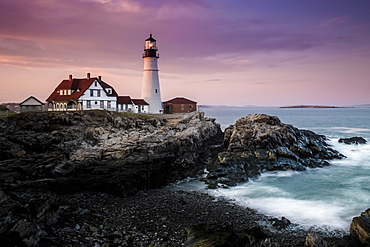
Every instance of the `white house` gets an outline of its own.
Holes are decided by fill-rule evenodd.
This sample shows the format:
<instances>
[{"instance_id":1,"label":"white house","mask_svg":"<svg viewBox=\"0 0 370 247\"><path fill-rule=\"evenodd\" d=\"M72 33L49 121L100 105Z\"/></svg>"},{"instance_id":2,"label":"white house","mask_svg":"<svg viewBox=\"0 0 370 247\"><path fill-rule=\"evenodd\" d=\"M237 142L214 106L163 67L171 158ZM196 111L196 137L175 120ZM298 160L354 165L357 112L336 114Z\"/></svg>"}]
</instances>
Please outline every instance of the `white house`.
<instances>
[{"instance_id":1,"label":"white house","mask_svg":"<svg viewBox=\"0 0 370 247\"><path fill-rule=\"evenodd\" d=\"M80 79L74 78L70 74L68 79L61 82L47 99L48 105L48 110L53 111L87 110L94 109L117 110L117 94L113 87L101 80L101 77L90 77L90 73L87 73L87 78Z\"/></svg>"},{"instance_id":2,"label":"white house","mask_svg":"<svg viewBox=\"0 0 370 247\"><path fill-rule=\"evenodd\" d=\"M119 96L112 86L101 80L101 77L90 77L90 73L87 73L87 77L80 79L74 78L70 74L69 79L63 80L55 89L47 99L49 111L64 111L87 110L92 110L97 109L123 112L144 113L149 113L149 104L142 99L133 99L129 96Z\"/></svg>"}]
</instances>

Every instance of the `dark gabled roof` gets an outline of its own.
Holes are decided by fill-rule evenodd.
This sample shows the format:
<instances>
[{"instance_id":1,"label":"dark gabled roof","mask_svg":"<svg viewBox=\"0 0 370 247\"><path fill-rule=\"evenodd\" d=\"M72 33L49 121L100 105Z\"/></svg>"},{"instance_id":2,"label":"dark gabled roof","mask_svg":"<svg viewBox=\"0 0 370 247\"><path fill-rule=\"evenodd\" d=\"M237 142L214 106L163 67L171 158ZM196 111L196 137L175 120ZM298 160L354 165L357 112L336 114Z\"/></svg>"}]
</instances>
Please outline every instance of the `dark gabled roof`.
<instances>
[{"instance_id":1,"label":"dark gabled roof","mask_svg":"<svg viewBox=\"0 0 370 247\"><path fill-rule=\"evenodd\" d=\"M175 103L182 104L192 104L197 103L197 102L187 99L183 97L178 97L174 98L165 102L162 103L173 103L177 104Z\"/></svg>"},{"instance_id":2,"label":"dark gabled roof","mask_svg":"<svg viewBox=\"0 0 370 247\"><path fill-rule=\"evenodd\" d=\"M25 103L25 102L33 98L35 100L41 104L42 105L44 105L44 103L39 100L35 97L33 96L28 97L26 100L25 100L18 104L21 105Z\"/></svg>"},{"instance_id":3,"label":"dark gabled roof","mask_svg":"<svg viewBox=\"0 0 370 247\"><path fill-rule=\"evenodd\" d=\"M75 100L75 101L79 99L91 85L96 79L98 82L103 88L107 93L106 88L112 88L112 92L109 96L118 96L117 92L108 84L97 78L87 78L79 79L73 78L72 80L68 80L68 79L62 81L55 89L52 93L47 99L46 101L64 101ZM58 91L61 90L66 90L70 89L74 91L71 95L60 95Z\"/></svg>"},{"instance_id":4,"label":"dark gabled roof","mask_svg":"<svg viewBox=\"0 0 370 247\"><path fill-rule=\"evenodd\" d=\"M117 104L130 104L132 103L131 100L130 96L118 96L117 99Z\"/></svg>"},{"instance_id":5,"label":"dark gabled roof","mask_svg":"<svg viewBox=\"0 0 370 247\"><path fill-rule=\"evenodd\" d=\"M141 99L132 99L132 103L136 105L149 105L145 100Z\"/></svg>"},{"instance_id":6,"label":"dark gabled roof","mask_svg":"<svg viewBox=\"0 0 370 247\"><path fill-rule=\"evenodd\" d=\"M149 38L144 41L148 41L155 42L157 41L153 38L152 39L152 35L151 33Z\"/></svg>"}]
</instances>

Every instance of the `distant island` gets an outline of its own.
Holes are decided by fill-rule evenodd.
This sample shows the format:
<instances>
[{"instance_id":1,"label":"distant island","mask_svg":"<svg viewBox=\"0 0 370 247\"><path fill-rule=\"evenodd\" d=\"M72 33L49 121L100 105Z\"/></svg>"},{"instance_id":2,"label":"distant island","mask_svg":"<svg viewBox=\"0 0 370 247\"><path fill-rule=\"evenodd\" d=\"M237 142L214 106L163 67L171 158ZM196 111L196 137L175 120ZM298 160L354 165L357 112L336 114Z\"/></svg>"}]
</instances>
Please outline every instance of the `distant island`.
<instances>
[{"instance_id":1,"label":"distant island","mask_svg":"<svg viewBox=\"0 0 370 247\"><path fill-rule=\"evenodd\" d=\"M296 105L292 106L283 106L279 108L344 108L342 107L333 106L317 105Z\"/></svg>"}]
</instances>

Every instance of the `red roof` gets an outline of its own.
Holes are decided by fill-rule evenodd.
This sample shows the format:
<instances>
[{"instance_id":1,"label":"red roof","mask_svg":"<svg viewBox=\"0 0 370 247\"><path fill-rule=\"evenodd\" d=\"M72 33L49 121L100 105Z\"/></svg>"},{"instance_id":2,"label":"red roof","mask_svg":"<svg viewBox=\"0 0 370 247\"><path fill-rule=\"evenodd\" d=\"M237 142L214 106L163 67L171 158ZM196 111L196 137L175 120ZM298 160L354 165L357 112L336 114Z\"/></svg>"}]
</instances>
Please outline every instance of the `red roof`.
<instances>
[{"instance_id":1,"label":"red roof","mask_svg":"<svg viewBox=\"0 0 370 247\"><path fill-rule=\"evenodd\" d=\"M145 100L141 99L132 99L132 103L134 103L136 105L149 105Z\"/></svg>"},{"instance_id":2,"label":"red roof","mask_svg":"<svg viewBox=\"0 0 370 247\"><path fill-rule=\"evenodd\" d=\"M183 97L178 97L174 98L165 102L162 103L171 103L186 104L192 104L197 103L197 102L187 99Z\"/></svg>"},{"instance_id":3,"label":"red roof","mask_svg":"<svg viewBox=\"0 0 370 247\"><path fill-rule=\"evenodd\" d=\"M91 85L96 79L99 83L103 88L103 89L108 88L112 88L112 92L109 96L119 96L116 92L113 87L97 78L89 78L77 79L73 78L72 80L63 80L55 89L52 94L48 97L46 101L61 101L78 100L81 96ZM74 92L70 95L60 95L59 90L67 90L70 89Z\"/></svg>"},{"instance_id":4,"label":"red roof","mask_svg":"<svg viewBox=\"0 0 370 247\"><path fill-rule=\"evenodd\" d=\"M117 99L117 104L131 104L131 100L130 96L118 96Z\"/></svg>"}]
</instances>

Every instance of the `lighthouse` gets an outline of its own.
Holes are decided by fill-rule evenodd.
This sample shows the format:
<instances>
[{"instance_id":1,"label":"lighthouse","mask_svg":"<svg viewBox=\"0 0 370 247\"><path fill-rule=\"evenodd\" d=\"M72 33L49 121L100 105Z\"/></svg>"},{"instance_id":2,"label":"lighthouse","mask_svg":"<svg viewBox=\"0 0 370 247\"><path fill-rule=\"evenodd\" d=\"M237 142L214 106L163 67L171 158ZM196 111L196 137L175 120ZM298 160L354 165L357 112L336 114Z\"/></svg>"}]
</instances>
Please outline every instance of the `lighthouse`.
<instances>
[{"instance_id":1,"label":"lighthouse","mask_svg":"<svg viewBox=\"0 0 370 247\"><path fill-rule=\"evenodd\" d=\"M143 77L142 86L141 98L145 100L149 105L149 113L156 114L163 113L163 109L161 100L161 96L159 80L159 71L157 61L159 57L157 52L158 50L156 44L156 40L152 37L151 33L149 38L145 40L145 44L143 57L144 61Z\"/></svg>"}]
</instances>

